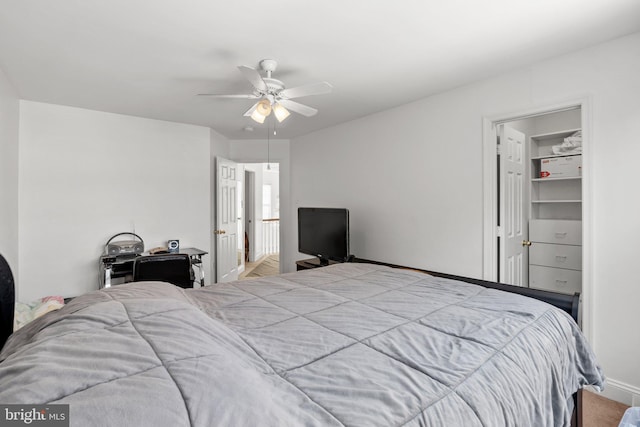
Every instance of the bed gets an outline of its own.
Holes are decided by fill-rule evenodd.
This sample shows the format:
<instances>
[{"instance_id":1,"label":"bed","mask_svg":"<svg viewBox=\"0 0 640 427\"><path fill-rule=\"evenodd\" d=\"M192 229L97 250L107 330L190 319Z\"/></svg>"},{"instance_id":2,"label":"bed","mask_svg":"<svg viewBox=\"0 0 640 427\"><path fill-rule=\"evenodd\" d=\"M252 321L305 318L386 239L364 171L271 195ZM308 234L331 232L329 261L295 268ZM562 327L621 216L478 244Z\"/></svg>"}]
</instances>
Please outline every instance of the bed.
<instances>
[{"instance_id":1,"label":"bed","mask_svg":"<svg viewBox=\"0 0 640 427\"><path fill-rule=\"evenodd\" d=\"M12 335L0 353L0 403L69 404L71 425L230 426L569 426L575 392L588 384L602 388L604 377L588 344L571 315L542 301L485 286L382 265L366 263L347 263L277 276L184 290L163 282L141 282L117 286L77 297L61 310L47 314Z\"/></svg>"}]
</instances>

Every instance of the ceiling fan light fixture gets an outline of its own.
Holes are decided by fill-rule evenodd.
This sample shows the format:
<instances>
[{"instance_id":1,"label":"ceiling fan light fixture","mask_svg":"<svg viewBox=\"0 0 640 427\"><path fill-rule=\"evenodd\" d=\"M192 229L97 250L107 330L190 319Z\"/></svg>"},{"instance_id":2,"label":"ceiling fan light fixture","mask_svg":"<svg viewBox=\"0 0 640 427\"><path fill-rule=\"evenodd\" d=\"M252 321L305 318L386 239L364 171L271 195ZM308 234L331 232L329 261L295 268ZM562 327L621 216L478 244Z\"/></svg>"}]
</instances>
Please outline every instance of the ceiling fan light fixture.
<instances>
[{"instance_id":1,"label":"ceiling fan light fixture","mask_svg":"<svg viewBox=\"0 0 640 427\"><path fill-rule=\"evenodd\" d=\"M276 118L277 118L278 122L280 122L284 121L287 117L289 117L290 113L287 109L280 104L279 103L275 103L273 107L273 111Z\"/></svg>"},{"instance_id":2,"label":"ceiling fan light fixture","mask_svg":"<svg viewBox=\"0 0 640 427\"><path fill-rule=\"evenodd\" d=\"M252 93L236 94L200 94L200 96L208 96L216 98L254 99L258 101L242 115L246 117L250 116L256 123L263 124L272 111L279 122L283 121L293 112L306 117L311 117L318 113L316 109L292 100L292 99L312 95L326 94L332 92L332 86L327 82L319 82L291 88L285 88L284 82L272 77L272 73L276 70L277 64L276 60L266 59L259 62L262 71L266 72L266 77L262 76L259 70L246 66L237 66L240 71L253 88Z\"/></svg>"},{"instance_id":3,"label":"ceiling fan light fixture","mask_svg":"<svg viewBox=\"0 0 640 427\"><path fill-rule=\"evenodd\" d=\"M256 108L251 115L251 118L258 123L262 124L263 123L264 123L266 116L260 113L257 108Z\"/></svg>"},{"instance_id":4,"label":"ceiling fan light fixture","mask_svg":"<svg viewBox=\"0 0 640 427\"><path fill-rule=\"evenodd\" d=\"M266 117L270 114L272 109L271 102L267 99L263 99L257 103L253 112L250 117L255 121L261 124L265 121Z\"/></svg>"},{"instance_id":5,"label":"ceiling fan light fixture","mask_svg":"<svg viewBox=\"0 0 640 427\"><path fill-rule=\"evenodd\" d=\"M272 107L271 106L271 102L267 99L261 99L263 100L259 101L256 107L256 111L258 111L262 116L267 117L271 112Z\"/></svg>"}]
</instances>

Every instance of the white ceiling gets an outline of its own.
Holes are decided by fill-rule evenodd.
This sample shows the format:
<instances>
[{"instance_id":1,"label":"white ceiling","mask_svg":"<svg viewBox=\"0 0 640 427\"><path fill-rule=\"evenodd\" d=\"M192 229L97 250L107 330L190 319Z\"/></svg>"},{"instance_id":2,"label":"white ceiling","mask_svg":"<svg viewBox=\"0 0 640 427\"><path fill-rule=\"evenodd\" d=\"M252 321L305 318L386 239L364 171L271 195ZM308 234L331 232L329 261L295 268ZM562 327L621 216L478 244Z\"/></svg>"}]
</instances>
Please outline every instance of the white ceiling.
<instances>
[{"instance_id":1,"label":"white ceiling","mask_svg":"<svg viewBox=\"0 0 640 427\"><path fill-rule=\"evenodd\" d=\"M232 139L266 138L266 125L259 125L242 115L252 104L253 100L196 98L197 93L247 93L252 89L236 67L241 64L257 68L260 60L268 57L280 62L274 75L290 87L326 80L335 87L332 94L297 99L321 111L311 119L293 113L279 128L278 138L290 138L380 111L483 78L640 30L640 0L412 0L390 1L344 0L235 0L0 0L0 66L23 99L207 126ZM254 126L254 133L241 130L246 126Z\"/></svg>"}]
</instances>

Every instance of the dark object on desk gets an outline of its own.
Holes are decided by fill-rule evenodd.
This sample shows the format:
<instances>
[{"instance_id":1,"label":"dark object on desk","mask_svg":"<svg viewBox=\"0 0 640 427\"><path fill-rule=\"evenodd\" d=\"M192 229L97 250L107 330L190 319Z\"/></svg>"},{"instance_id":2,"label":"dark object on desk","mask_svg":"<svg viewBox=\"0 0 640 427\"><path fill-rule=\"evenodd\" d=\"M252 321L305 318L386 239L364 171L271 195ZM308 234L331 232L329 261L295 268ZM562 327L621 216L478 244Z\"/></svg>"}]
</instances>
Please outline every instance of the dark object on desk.
<instances>
[{"instance_id":1,"label":"dark object on desk","mask_svg":"<svg viewBox=\"0 0 640 427\"><path fill-rule=\"evenodd\" d=\"M15 303L15 289L13 276L10 268L5 258L0 254L0 350L13 331L13 327Z\"/></svg>"},{"instance_id":2,"label":"dark object on desk","mask_svg":"<svg viewBox=\"0 0 640 427\"><path fill-rule=\"evenodd\" d=\"M179 240L175 239L171 240L168 240L167 244L168 252L173 253L178 253L180 249Z\"/></svg>"},{"instance_id":3,"label":"dark object on desk","mask_svg":"<svg viewBox=\"0 0 640 427\"><path fill-rule=\"evenodd\" d=\"M193 287L193 278L190 258L188 254L163 254L159 255L142 256L135 259L133 267L133 281L163 281L168 282L180 287L185 288Z\"/></svg>"}]
</instances>

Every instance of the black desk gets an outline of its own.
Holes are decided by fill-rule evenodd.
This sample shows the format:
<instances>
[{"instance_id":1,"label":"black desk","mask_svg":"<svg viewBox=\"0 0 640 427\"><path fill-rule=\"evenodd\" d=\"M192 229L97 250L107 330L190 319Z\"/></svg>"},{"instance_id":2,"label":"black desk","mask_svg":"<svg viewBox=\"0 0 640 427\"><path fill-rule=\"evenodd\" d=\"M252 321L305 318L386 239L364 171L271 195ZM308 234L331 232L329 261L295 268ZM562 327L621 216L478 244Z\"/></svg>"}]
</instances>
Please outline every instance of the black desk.
<instances>
[{"instance_id":1,"label":"black desk","mask_svg":"<svg viewBox=\"0 0 640 427\"><path fill-rule=\"evenodd\" d=\"M133 264L138 255L122 256L118 256L102 255L99 260L100 280L99 287L100 289L112 286L112 279L117 278L123 278L125 283L133 281ZM202 263L202 256L208 254L208 252L195 248L186 247L180 249L178 253L184 254L188 254L191 260L191 265L199 269L200 283L204 287L204 269ZM141 255L149 255L147 252Z\"/></svg>"}]
</instances>

